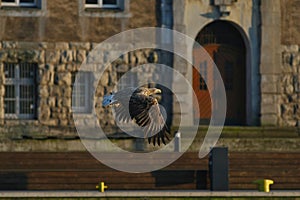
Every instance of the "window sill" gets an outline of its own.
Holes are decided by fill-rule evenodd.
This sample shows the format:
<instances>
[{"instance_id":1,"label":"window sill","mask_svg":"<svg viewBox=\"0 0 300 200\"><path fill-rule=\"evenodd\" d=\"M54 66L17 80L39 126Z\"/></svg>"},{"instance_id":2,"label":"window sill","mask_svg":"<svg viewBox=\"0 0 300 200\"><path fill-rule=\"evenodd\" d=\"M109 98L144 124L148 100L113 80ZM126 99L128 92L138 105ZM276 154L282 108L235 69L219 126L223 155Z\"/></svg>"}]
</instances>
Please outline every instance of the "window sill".
<instances>
[{"instance_id":1,"label":"window sill","mask_svg":"<svg viewBox=\"0 0 300 200\"><path fill-rule=\"evenodd\" d=\"M8 126L12 126L25 125L31 125L35 126L39 125L39 121L36 119L13 119L5 118L4 120L4 124Z\"/></svg>"},{"instance_id":2,"label":"window sill","mask_svg":"<svg viewBox=\"0 0 300 200\"><path fill-rule=\"evenodd\" d=\"M40 6L33 7L29 7L11 6L2 6L0 9L0 16L4 16L21 17L37 17L46 16L47 12L47 10L45 6L40 7Z\"/></svg>"},{"instance_id":3,"label":"window sill","mask_svg":"<svg viewBox=\"0 0 300 200\"><path fill-rule=\"evenodd\" d=\"M80 14L81 16L90 17L110 18L129 18L132 16L131 13L126 12L123 10L119 8L85 8Z\"/></svg>"},{"instance_id":4,"label":"window sill","mask_svg":"<svg viewBox=\"0 0 300 200\"><path fill-rule=\"evenodd\" d=\"M35 6L1 6L1 10L7 10L12 11L10 10L20 11L25 9L28 10L33 10L40 9L39 7Z\"/></svg>"},{"instance_id":5,"label":"window sill","mask_svg":"<svg viewBox=\"0 0 300 200\"><path fill-rule=\"evenodd\" d=\"M123 12L124 10L118 7L113 8L97 7L88 7L84 9L86 12Z\"/></svg>"}]
</instances>

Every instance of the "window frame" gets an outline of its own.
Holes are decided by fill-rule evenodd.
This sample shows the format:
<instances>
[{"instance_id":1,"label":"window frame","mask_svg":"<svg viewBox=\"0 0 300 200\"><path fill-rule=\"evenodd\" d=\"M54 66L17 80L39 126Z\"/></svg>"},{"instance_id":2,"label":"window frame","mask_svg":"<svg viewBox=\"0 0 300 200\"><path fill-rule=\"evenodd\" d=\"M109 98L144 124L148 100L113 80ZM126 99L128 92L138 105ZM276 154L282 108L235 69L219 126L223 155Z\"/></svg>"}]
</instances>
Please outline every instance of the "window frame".
<instances>
[{"instance_id":1,"label":"window frame","mask_svg":"<svg viewBox=\"0 0 300 200\"><path fill-rule=\"evenodd\" d=\"M1 1L1 7L11 6L12 7L37 7L38 5L38 0L33 0L33 3L22 3L21 0L13 0L16 2L12 3L14 2L8 3L10 2L5 2Z\"/></svg>"},{"instance_id":2,"label":"window frame","mask_svg":"<svg viewBox=\"0 0 300 200\"><path fill-rule=\"evenodd\" d=\"M32 6L4 6L1 4L1 0L0 1L0 17L40 17L44 16L46 17L48 13L47 6L47 1L45 0L36 0L36 5Z\"/></svg>"},{"instance_id":3,"label":"window frame","mask_svg":"<svg viewBox=\"0 0 300 200\"><path fill-rule=\"evenodd\" d=\"M97 7L91 8L87 8L85 5L85 1L83 0L78 0L78 12L80 17L84 17L101 18L123 18L121 19L127 18L131 18L132 16L132 14L130 12L130 0L118 0L118 7L113 9L114 8L101 8Z\"/></svg>"},{"instance_id":4,"label":"window frame","mask_svg":"<svg viewBox=\"0 0 300 200\"><path fill-rule=\"evenodd\" d=\"M97 4L87 4L85 1L85 4L84 2L85 8L97 8L112 9L119 9L121 7L120 4L120 0L116 0L116 4L103 4L103 0L97 0Z\"/></svg>"},{"instance_id":5,"label":"window frame","mask_svg":"<svg viewBox=\"0 0 300 200\"><path fill-rule=\"evenodd\" d=\"M91 113L92 109L91 108L91 104L90 100L91 94L91 86L92 80L91 82L92 72L86 71L82 72L82 71L79 72L73 72L72 75L72 87L71 104L72 112L79 113ZM79 81L78 77L78 73L82 74L84 77L84 103L85 101L84 105L80 105L80 99L79 102L79 107L76 102L76 105L73 104L73 102L78 100L75 98L76 94L75 95L76 91L81 92L79 86L83 84L81 82L77 82ZM77 89L74 91L72 90Z\"/></svg>"},{"instance_id":6,"label":"window frame","mask_svg":"<svg viewBox=\"0 0 300 200\"><path fill-rule=\"evenodd\" d=\"M4 65L9 64L15 65L14 66L14 77L5 77L4 87L9 86L14 86L14 98L10 98L14 100L15 106L15 112L13 113L6 113L5 110L5 102L8 98L7 99L4 95L3 101L4 107L4 118L7 119L36 119L37 115L37 85L36 81L37 77L37 63L33 63L20 62L16 63L4 63ZM24 101L29 100L29 98L21 98L21 91L20 87L22 86L33 86L34 94L35 94L31 100L33 101L32 106L33 104L33 112L31 113L21 113L21 102ZM21 64L30 64L34 65L33 74L33 78L22 78L21 76L21 72L20 68ZM4 71L5 76L6 75L6 71Z\"/></svg>"}]
</instances>

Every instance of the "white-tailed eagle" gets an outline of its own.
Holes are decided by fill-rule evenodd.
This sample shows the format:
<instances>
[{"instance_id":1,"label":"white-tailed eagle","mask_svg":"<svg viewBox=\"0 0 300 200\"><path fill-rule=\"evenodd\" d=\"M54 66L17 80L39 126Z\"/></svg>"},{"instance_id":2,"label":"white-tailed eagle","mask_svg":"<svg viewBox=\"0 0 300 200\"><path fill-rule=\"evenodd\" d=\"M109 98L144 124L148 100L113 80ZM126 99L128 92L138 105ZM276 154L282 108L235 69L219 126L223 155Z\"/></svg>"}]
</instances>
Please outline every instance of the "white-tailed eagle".
<instances>
[{"instance_id":1,"label":"white-tailed eagle","mask_svg":"<svg viewBox=\"0 0 300 200\"><path fill-rule=\"evenodd\" d=\"M141 127L144 133L144 138L148 138L149 145L152 139L153 146L157 143L159 146L161 143L166 144L166 140L165 139L169 140L168 135L170 133L169 129L166 124L161 112L158 101L153 95L158 93L162 93L160 89L154 88L139 87L137 88L128 88L109 95L105 95L102 102L102 107L113 106L114 108L116 117L119 121L128 122L132 120L139 126Z\"/></svg>"}]
</instances>

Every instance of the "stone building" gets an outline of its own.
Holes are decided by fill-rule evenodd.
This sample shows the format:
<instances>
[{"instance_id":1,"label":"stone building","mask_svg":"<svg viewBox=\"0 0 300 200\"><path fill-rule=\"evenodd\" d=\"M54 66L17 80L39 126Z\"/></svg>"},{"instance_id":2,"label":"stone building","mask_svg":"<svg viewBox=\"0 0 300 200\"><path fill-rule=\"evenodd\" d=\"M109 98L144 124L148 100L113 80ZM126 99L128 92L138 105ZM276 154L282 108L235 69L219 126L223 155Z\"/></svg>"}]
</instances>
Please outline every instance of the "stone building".
<instances>
[{"instance_id":1,"label":"stone building","mask_svg":"<svg viewBox=\"0 0 300 200\"><path fill-rule=\"evenodd\" d=\"M129 29L144 27L161 27L173 29L185 34L200 43L214 59L225 83L228 101L227 108L226 125L247 125L256 126L263 125L298 127L300 118L299 97L300 38L299 15L297 11L300 5L298 0L189 0L149 0L141 2L137 0L112 0L84 1L50 0L13 1L2 0L0 11L0 113L1 124L0 131L2 140L31 138L35 139L68 138L77 138L72 117L72 106L79 112L88 113L94 106L101 117L106 111L101 108L101 99L92 97L89 91L95 77L89 72L84 73L80 82L83 88L81 101L72 102L72 89L76 72L89 53L99 43L113 35ZM112 63L97 86L96 96L102 96L113 89L115 83L129 68L148 63L163 63L179 71L193 84L195 93L200 96L206 95L205 86L198 87L202 77L195 76L192 65L169 53L154 49L145 49L131 52ZM169 113L169 123L177 125L181 115L185 115L187 120L183 120L183 125L188 126L195 125L193 119L198 117L202 122L210 117L209 112L205 114L186 113L178 108L178 103L174 99L167 109ZM183 89L174 79L173 86L174 91L180 90L182 97L191 101L186 107L194 106L190 89ZM106 113L106 117L100 120L102 125L108 129L114 125L112 113ZM185 49L191 57L198 52L190 46ZM169 103L173 98L170 92L161 98ZM2 149L8 150L13 148L2 142ZM114 52L103 52L103 59ZM92 106L87 98L95 98L95 102ZM199 99L200 109L204 106Z\"/></svg>"},{"instance_id":2,"label":"stone building","mask_svg":"<svg viewBox=\"0 0 300 200\"><path fill-rule=\"evenodd\" d=\"M193 38L203 46L213 58L221 73L225 86L228 100L227 109L226 124L245 125L299 126L299 100L298 96L299 84L298 78L299 74L298 69L300 65L299 60L299 15L296 10L300 5L299 1L269 0L255 0L251 1L239 0L199 0L173 1L173 29L188 35ZM187 64L186 75L194 85L194 89L201 97L205 91L195 87L195 77L191 66ZM183 65L178 65L175 59L173 68L182 70ZM205 112L198 117L206 119ZM186 51L196 51L189 47ZM199 100L201 110L201 100Z\"/></svg>"},{"instance_id":3,"label":"stone building","mask_svg":"<svg viewBox=\"0 0 300 200\"><path fill-rule=\"evenodd\" d=\"M82 87L77 94L81 99L72 103L72 90L78 69L89 53L98 44L113 35L126 30L141 27L154 27L158 25L157 1L153 0L144 2L142 7L137 0L113 1L85 1L81 0L75 1L48 1L44 0L20 1L0 1L0 20L0 86L1 90L0 101L1 136L4 140L2 149L9 150L8 139L18 139L29 138L33 139L66 138L77 138L78 136L74 128L74 122L72 116L72 108L81 113L89 113L94 105L99 108L97 114L101 115L104 111L101 106L101 99L95 98L98 102L90 106L91 89L94 74L89 72L83 73L78 83ZM102 96L106 93L111 91L117 79L131 67L147 63L157 57L154 50L147 49L131 52L116 61L104 74L97 86L97 95ZM113 124L111 112L101 121L106 128ZM102 60L107 55L115 52L108 51L102 52Z\"/></svg>"}]
</instances>

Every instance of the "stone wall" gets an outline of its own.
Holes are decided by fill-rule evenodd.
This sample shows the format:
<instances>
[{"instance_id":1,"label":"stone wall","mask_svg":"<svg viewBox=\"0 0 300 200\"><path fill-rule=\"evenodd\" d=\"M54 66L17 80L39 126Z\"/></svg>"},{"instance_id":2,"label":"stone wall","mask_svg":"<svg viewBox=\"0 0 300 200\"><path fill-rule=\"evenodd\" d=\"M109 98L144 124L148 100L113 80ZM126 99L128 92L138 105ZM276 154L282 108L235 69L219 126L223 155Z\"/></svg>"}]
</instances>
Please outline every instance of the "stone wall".
<instances>
[{"instance_id":1,"label":"stone wall","mask_svg":"<svg viewBox=\"0 0 300 200\"><path fill-rule=\"evenodd\" d=\"M227 147L232 152L279 152L292 152L299 153L300 143L300 138L298 135L299 128L286 127L282 128L276 127L224 127L223 133L215 146L222 146ZM65 152L86 151L85 147L78 138L74 138L61 135L61 136L54 138L55 137L50 138L45 135L39 134L40 137L31 138L30 135L23 137L17 137L17 135L10 134L4 135L8 137L3 138L4 134L0 134L0 152L22 152L26 151L33 152ZM207 131L207 127L199 127L197 136L194 141L188 149L191 152L198 152L203 142L203 139ZM111 140L119 147L128 151L134 151L135 141L130 138L127 139L123 138L121 139L117 139ZM145 140L145 151L153 151L159 148L151 145ZM96 139L98 141L92 141L98 146L107 146L107 140ZM194 127L187 127L183 129L185 134L189 134L189 132L195 130ZM167 149L172 151L175 148L171 142ZM53 129L48 129L51 133L56 131ZM176 130L175 126L172 132ZM107 151L111 151L111 149L107 149Z\"/></svg>"},{"instance_id":2,"label":"stone wall","mask_svg":"<svg viewBox=\"0 0 300 200\"><path fill-rule=\"evenodd\" d=\"M260 56L260 61L259 70L261 78L260 84L261 100L260 108L261 112L260 121L261 125L268 126L276 126L279 124L278 117L279 114L278 103L279 105L278 98L280 94L279 86L277 81L281 73L281 64L280 66L281 59L280 42L279 38L281 37L281 27L277 25L280 24L281 17L280 6L280 0L267 0L265 1L261 1L261 33Z\"/></svg>"},{"instance_id":3,"label":"stone wall","mask_svg":"<svg viewBox=\"0 0 300 200\"><path fill-rule=\"evenodd\" d=\"M279 126L300 126L300 68L300 52L299 48L300 42L300 15L298 11L300 7L299 1L295 0L287 1L281 0L281 42L282 46L281 51L281 57L282 61L281 66L282 73L281 73L278 81L280 89L280 94L278 106L279 113Z\"/></svg>"},{"instance_id":4,"label":"stone wall","mask_svg":"<svg viewBox=\"0 0 300 200\"><path fill-rule=\"evenodd\" d=\"M128 0L120 1L122 5L120 9L84 8L84 0L69 1L65 0L42 0L39 8L0 7L0 134L0 140L5 142L7 140L20 140L25 138L38 139L78 139L72 116L72 76L79 69L81 64L98 43L112 36L128 29L157 26L160 9L160 0L149 0L142 3L138 0ZM18 63L20 62L32 63L37 64L37 78L36 82L37 88L37 116L33 119L11 119L4 115L4 104L5 86L4 63ZM134 67L143 64L157 62L157 51L150 49L134 51L122 56L109 65L98 83L90 84L96 89L95 96L92 96L94 104L90 106L95 108L101 126L109 133L113 133L117 131L111 110L102 108L101 103L103 95L112 91L117 81L118 73L122 74ZM107 50L100 56L104 61L106 56L116 53ZM97 79L97 74L91 74L91 81ZM148 71L149 79L153 71ZM82 116L88 118L88 114Z\"/></svg>"},{"instance_id":5,"label":"stone wall","mask_svg":"<svg viewBox=\"0 0 300 200\"><path fill-rule=\"evenodd\" d=\"M300 126L300 68L300 53L298 45L282 45L282 73L278 82L280 83L281 94L279 100L279 111L280 109L279 124L282 126Z\"/></svg>"},{"instance_id":6,"label":"stone wall","mask_svg":"<svg viewBox=\"0 0 300 200\"><path fill-rule=\"evenodd\" d=\"M2 124L0 132L16 138L29 137L37 138L56 137L67 137L77 137L74 127L74 122L72 116L72 74L79 70L82 63L87 57L89 53L98 43L78 42L58 42L54 43L46 42L15 42L3 41L0 46L0 68L1 72L0 81L0 116ZM4 98L5 90L4 85L5 81L4 70L4 63L15 63L20 62L35 63L38 65L37 74L37 97L38 99L36 119L26 120L19 120L9 119L4 117ZM101 102L104 94L112 91L117 82L117 73L125 73L133 67L149 63L157 62L158 55L156 50L152 49L143 49L130 52L111 63L104 73L99 82L91 84L91 87L97 87L95 94L90 94L90 98L94 98L93 105L99 118L100 124L105 128L112 130L115 125L111 110L102 108ZM107 50L100 53L103 55L98 57L103 59L102 63L105 63L105 55L114 54L115 52ZM96 80L97 73L91 73L91 80ZM149 80L152 78L153 72L147 72ZM146 73L142 71L138 73Z\"/></svg>"},{"instance_id":7,"label":"stone wall","mask_svg":"<svg viewBox=\"0 0 300 200\"><path fill-rule=\"evenodd\" d=\"M0 40L10 41L49 42L69 42L73 41L82 42L100 42L115 34L132 28L149 27L153 27L157 25L156 6L158 0L148 0L142 3L138 0L123 0L119 2L124 2L124 9L101 9L103 8L88 9L84 7L84 0L75 0L71 1L67 0L42 0L42 8L11 8L0 7Z\"/></svg>"},{"instance_id":8,"label":"stone wall","mask_svg":"<svg viewBox=\"0 0 300 200\"><path fill-rule=\"evenodd\" d=\"M292 45L296 44L299 45L300 43L300 22L299 24L300 18L300 12L299 14L300 5L299 0L281 0L281 21L282 31L281 40L282 44L287 45Z\"/></svg>"}]
</instances>

